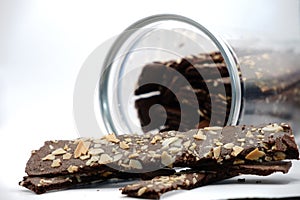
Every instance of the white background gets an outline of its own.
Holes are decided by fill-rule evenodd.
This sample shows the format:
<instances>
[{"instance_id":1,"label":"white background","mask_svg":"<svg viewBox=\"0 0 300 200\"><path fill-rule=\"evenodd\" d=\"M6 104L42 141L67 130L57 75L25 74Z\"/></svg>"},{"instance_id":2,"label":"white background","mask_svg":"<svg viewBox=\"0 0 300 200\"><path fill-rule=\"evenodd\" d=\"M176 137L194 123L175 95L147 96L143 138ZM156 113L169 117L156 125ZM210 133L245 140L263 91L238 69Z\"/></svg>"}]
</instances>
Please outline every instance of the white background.
<instances>
[{"instance_id":1,"label":"white background","mask_svg":"<svg viewBox=\"0 0 300 200\"><path fill-rule=\"evenodd\" d=\"M191 18L212 29L221 30L227 33L233 30L239 30L282 40L292 40L300 38L300 2L295 0L235 1L179 1L175 0L169 1L154 0L148 1L135 0L121 1L112 0L108 1L65 1L57 0L35 1L11 1L0 0L0 7L0 138L0 150L1 154L0 171L0 199L46 199L63 198L66 194L75 199L79 199L92 197L101 198L105 195L111 198L122 197L117 189L95 192L95 189L76 190L52 193L38 196L19 187L18 183L25 174L24 169L31 150L39 148L44 140L57 139L72 139L78 137L73 119L72 105L73 101L73 91L76 78L82 64L89 54L104 41L117 34L134 22L150 15L167 13L180 14ZM201 188L202 195L220 199L221 195L207 193ZM296 181L293 187L285 184L287 191L300 184ZM199 195L196 189L188 195ZM175 195L169 195L170 199Z\"/></svg>"}]
</instances>

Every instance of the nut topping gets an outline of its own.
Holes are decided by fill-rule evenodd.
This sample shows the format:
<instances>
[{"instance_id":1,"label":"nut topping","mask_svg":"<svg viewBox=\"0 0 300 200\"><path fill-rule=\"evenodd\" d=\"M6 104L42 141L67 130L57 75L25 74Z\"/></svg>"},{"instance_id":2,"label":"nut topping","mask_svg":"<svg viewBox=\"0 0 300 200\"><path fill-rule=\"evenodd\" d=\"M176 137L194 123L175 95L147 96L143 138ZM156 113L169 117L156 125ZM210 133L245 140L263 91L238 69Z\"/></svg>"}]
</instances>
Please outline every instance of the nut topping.
<instances>
[{"instance_id":1,"label":"nut topping","mask_svg":"<svg viewBox=\"0 0 300 200\"><path fill-rule=\"evenodd\" d=\"M231 149L235 146L234 145L233 143L228 143L223 146L225 149Z\"/></svg>"},{"instance_id":2,"label":"nut topping","mask_svg":"<svg viewBox=\"0 0 300 200\"><path fill-rule=\"evenodd\" d=\"M109 142L118 143L120 140L117 138L116 137L114 133L110 134L109 134L105 136L105 139Z\"/></svg>"},{"instance_id":3,"label":"nut topping","mask_svg":"<svg viewBox=\"0 0 300 200\"><path fill-rule=\"evenodd\" d=\"M76 166L70 165L67 170L69 173L73 173L78 171L78 167Z\"/></svg>"},{"instance_id":4,"label":"nut topping","mask_svg":"<svg viewBox=\"0 0 300 200\"><path fill-rule=\"evenodd\" d=\"M108 154L102 154L100 157L99 161L97 162L100 164L105 164L109 163L113 161L113 157L112 159Z\"/></svg>"},{"instance_id":5,"label":"nut topping","mask_svg":"<svg viewBox=\"0 0 300 200\"><path fill-rule=\"evenodd\" d=\"M206 140L207 136L206 138L206 134L205 136L201 130L200 130L196 133L198 134L193 135L193 139L194 138L198 140Z\"/></svg>"},{"instance_id":6,"label":"nut topping","mask_svg":"<svg viewBox=\"0 0 300 200\"><path fill-rule=\"evenodd\" d=\"M104 150L99 148L95 148L93 149L89 149L88 154L93 155L91 156L102 154L100 153L104 153Z\"/></svg>"},{"instance_id":7,"label":"nut topping","mask_svg":"<svg viewBox=\"0 0 300 200\"><path fill-rule=\"evenodd\" d=\"M54 160L55 159L55 155L51 154L49 154L41 159L44 161L47 160Z\"/></svg>"},{"instance_id":8,"label":"nut topping","mask_svg":"<svg viewBox=\"0 0 300 200\"><path fill-rule=\"evenodd\" d=\"M175 163L175 156L174 158L165 151L164 151L161 156L161 163L165 166L167 166L171 165L174 161Z\"/></svg>"},{"instance_id":9,"label":"nut topping","mask_svg":"<svg viewBox=\"0 0 300 200\"><path fill-rule=\"evenodd\" d=\"M232 148L233 150L231 153L231 155L236 157L238 155L244 150L244 148L239 146L235 146Z\"/></svg>"},{"instance_id":10,"label":"nut topping","mask_svg":"<svg viewBox=\"0 0 300 200\"><path fill-rule=\"evenodd\" d=\"M74 158L78 158L82 155L85 155L87 153L89 146L87 146L85 145L89 143L86 143L81 140L79 140L79 141L76 148L74 152Z\"/></svg>"},{"instance_id":11,"label":"nut topping","mask_svg":"<svg viewBox=\"0 0 300 200\"><path fill-rule=\"evenodd\" d=\"M221 147L220 146L218 147L213 148L213 157L216 159L218 159L220 155L221 151Z\"/></svg>"},{"instance_id":12,"label":"nut topping","mask_svg":"<svg viewBox=\"0 0 300 200\"><path fill-rule=\"evenodd\" d=\"M216 131L221 130L224 128L217 126L213 126L209 127L205 127L204 130L211 131Z\"/></svg>"},{"instance_id":13,"label":"nut topping","mask_svg":"<svg viewBox=\"0 0 300 200\"><path fill-rule=\"evenodd\" d=\"M123 141L119 143L120 148L125 149L123 150L129 149L129 145L124 141Z\"/></svg>"},{"instance_id":14,"label":"nut topping","mask_svg":"<svg viewBox=\"0 0 300 200\"><path fill-rule=\"evenodd\" d=\"M57 149L52 152L53 155L61 155L66 153L66 151L64 149L60 148Z\"/></svg>"},{"instance_id":15,"label":"nut topping","mask_svg":"<svg viewBox=\"0 0 300 200\"><path fill-rule=\"evenodd\" d=\"M67 160L71 158L72 156L72 154L71 153L67 153L63 155L63 160Z\"/></svg>"},{"instance_id":16,"label":"nut topping","mask_svg":"<svg viewBox=\"0 0 300 200\"><path fill-rule=\"evenodd\" d=\"M263 131L270 132L276 132L283 131L283 128L277 124L275 123L276 124L272 124L262 128Z\"/></svg>"},{"instance_id":17,"label":"nut topping","mask_svg":"<svg viewBox=\"0 0 300 200\"><path fill-rule=\"evenodd\" d=\"M130 159L129 163L129 167L136 169L142 169L143 167L140 161L136 160Z\"/></svg>"},{"instance_id":18,"label":"nut topping","mask_svg":"<svg viewBox=\"0 0 300 200\"><path fill-rule=\"evenodd\" d=\"M60 159L57 159L53 160L53 161L51 165L51 167L56 168L54 167L59 167L61 164L61 160Z\"/></svg>"},{"instance_id":19,"label":"nut topping","mask_svg":"<svg viewBox=\"0 0 300 200\"><path fill-rule=\"evenodd\" d=\"M248 154L247 154L245 158L248 160L257 160L262 157L266 155L265 154L263 151L261 151L257 148L255 149Z\"/></svg>"},{"instance_id":20,"label":"nut topping","mask_svg":"<svg viewBox=\"0 0 300 200\"><path fill-rule=\"evenodd\" d=\"M152 139L150 143L153 144L154 144L158 141L162 139L163 138L159 135L155 135Z\"/></svg>"},{"instance_id":21,"label":"nut topping","mask_svg":"<svg viewBox=\"0 0 300 200\"><path fill-rule=\"evenodd\" d=\"M143 187L139 189L137 193L137 196L141 196L142 195L146 192L147 188L148 187Z\"/></svg>"}]
</instances>

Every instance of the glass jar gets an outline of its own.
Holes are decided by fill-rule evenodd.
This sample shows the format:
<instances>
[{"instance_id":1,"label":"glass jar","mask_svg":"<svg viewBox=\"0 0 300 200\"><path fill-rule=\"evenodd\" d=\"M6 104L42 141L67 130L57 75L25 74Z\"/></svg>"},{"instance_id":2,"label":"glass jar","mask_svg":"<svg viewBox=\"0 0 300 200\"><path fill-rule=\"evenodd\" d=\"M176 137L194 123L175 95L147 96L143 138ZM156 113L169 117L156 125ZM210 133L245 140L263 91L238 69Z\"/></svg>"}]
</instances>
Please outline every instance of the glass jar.
<instances>
[{"instance_id":1,"label":"glass jar","mask_svg":"<svg viewBox=\"0 0 300 200\"><path fill-rule=\"evenodd\" d=\"M130 133L143 133L149 131L178 130L183 131L188 129L206 126L248 124L257 124L273 122L286 122L290 123L298 136L300 129L300 68L299 43L293 42L289 44L276 41L269 41L264 38L225 38L213 33L195 21L178 15L156 15L141 20L128 27L115 41L108 52L102 67L102 73L100 78L99 93L101 117L100 123L105 132L113 132L117 134Z\"/></svg>"}]
</instances>

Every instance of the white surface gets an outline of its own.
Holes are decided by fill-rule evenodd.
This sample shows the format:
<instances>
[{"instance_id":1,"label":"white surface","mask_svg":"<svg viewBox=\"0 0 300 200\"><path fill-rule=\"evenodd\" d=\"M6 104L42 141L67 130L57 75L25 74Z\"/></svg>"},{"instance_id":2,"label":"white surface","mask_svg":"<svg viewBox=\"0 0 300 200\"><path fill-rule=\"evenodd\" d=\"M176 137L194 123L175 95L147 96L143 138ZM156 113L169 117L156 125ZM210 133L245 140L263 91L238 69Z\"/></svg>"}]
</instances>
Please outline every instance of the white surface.
<instances>
[{"instance_id":1,"label":"white surface","mask_svg":"<svg viewBox=\"0 0 300 200\"><path fill-rule=\"evenodd\" d=\"M265 34L273 37L296 38L300 36L299 1L256 1L256 4L251 1L167 1L153 0L148 3L139 0L129 1L60 1L56 0L36 1L19 1L1 0L0 5L0 133L1 140L0 147L1 156L0 173L0 199L81 199L90 197L103 199L108 198L114 199L121 198L120 192L116 189L106 188L99 191L95 188L54 192L38 196L18 186L18 182L24 175L25 164L30 155L30 151L40 147L46 139L72 139L78 136L73 122L72 105L73 90L77 74L86 57L100 44L107 39L117 34L129 25L139 19L153 14L164 13L182 14L210 27L238 28L247 30L254 33ZM217 199L232 195L253 196L262 194L292 194L300 185L299 163L297 163L288 175L276 175L267 177L266 181L271 184L262 184L261 188L254 184L236 184L236 180L229 184L208 186L185 193L179 192L175 195L169 194L164 197L171 199L179 198L186 195L192 199L196 197ZM277 182L282 179L288 182Z\"/></svg>"}]
</instances>

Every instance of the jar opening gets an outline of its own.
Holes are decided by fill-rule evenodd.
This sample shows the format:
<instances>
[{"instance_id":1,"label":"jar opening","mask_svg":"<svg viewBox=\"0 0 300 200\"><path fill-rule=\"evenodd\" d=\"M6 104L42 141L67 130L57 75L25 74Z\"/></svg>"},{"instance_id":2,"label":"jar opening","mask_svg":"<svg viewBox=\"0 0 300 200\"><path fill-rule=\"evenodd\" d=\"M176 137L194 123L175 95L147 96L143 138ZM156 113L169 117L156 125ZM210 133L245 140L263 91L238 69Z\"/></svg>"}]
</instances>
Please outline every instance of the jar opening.
<instances>
[{"instance_id":1,"label":"jar opening","mask_svg":"<svg viewBox=\"0 0 300 200\"><path fill-rule=\"evenodd\" d=\"M192 20L178 15L157 15L140 20L126 29L117 39L107 55L104 65L104 69L100 79L99 93L100 107L106 130L117 134L128 133L141 133L153 130L183 130L210 125L236 125L241 111L242 93L242 88L238 70L237 60L232 50L228 44L199 24Z\"/></svg>"}]
</instances>

